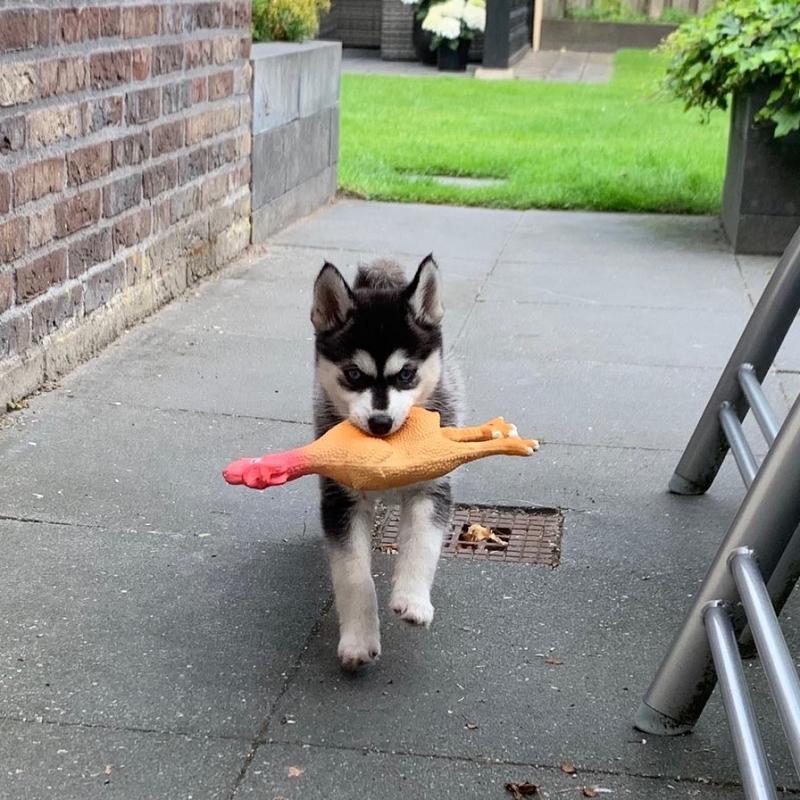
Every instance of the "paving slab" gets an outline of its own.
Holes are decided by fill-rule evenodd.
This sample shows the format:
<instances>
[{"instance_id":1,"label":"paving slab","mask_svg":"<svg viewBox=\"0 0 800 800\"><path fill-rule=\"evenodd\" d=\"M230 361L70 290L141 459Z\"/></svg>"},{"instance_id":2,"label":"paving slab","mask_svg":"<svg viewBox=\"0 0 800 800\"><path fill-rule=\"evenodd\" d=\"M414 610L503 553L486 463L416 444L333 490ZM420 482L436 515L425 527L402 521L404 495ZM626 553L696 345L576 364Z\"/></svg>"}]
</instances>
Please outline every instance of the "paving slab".
<instances>
[{"instance_id":1,"label":"paving slab","mask_svg":"<svg viewBox=\"0 0 800 800\"><path fill-rule=\"evenodd\" d=\"M693 735L679 739L644 737L633 730L631 721L645 689L702 574L701 561L680 573L651 576L638 564L617 562L598 553L592 566L563 566L555 569L444 560L433 600L438 613L430 630L417 630L384 615L382 660L375 669L356 678L343 677L331 659L337 634L333 615L325 618L318 637L310 646L297 677L279 703L276 717L289 716L295 724L270 728L267 734L285 741L327 747L432 753L447 757L552 765L569 760L584 770L654 776L723 782L738 774L719 699L715 696ZM767 746L778 781L797 786L791 761L782 742L770 741ZM392 556L378 556L375 566L382 605L387 595ZM759 714L772 719L773 712L755 664L747 672L763 690L754 698ZM492 648L481 645L490 636Z\"/></svg>"},{"instance_id":2,"label":"paving slab","mask_svg":"<svg viewBox=\"0 0 800 800\"><path fill-rule=\"evenodd\" d=\"M0 720L0 733L3 743L3 762L0 771L0 795L17 800L41 800L46 797L61 800L93 800L110 796L162 800L189 798L196 800L217 800L230 792L247 752L247 744L242 741L76 726Z\"/></svg>"},{"instance_id":3,"label":"paving slab","mask_svg":"<svg viewBox=\"0 0 800 800\"><path fill-rule=\"evenodd\" d=\"M513 795L504 787L509 782L534 784L539 787L538 797L543 799L583 800L583 788L598 789L597 797L667 800L671 798L707 797L716 800L739 800L742 791L738 787L701 784L687 780L677 781L581 771L573 776L567 775L556 765L497 764L493 762L441 757L425 754L384 753L341 748L306 747L288 744L274 743L261 749L236 796L293 800L317 797L335 800L354 797L393 800L434 797L438 800L464 800L470 798L485 800L510 800Z\"/></svg>"},{"instance_id":4,"label":"paving slab","mask_svg":"<svg viewBox=\"0 0 800 800\"><path fill-rule=\"evenodd\" d=\"M0 717L80 725L96 725L252 739L284 687L286 678L327 600L328 582L320 543L288 548L281 544L161 533L127 532L0 520L0 556L5 576L0 593ZM304 587L286 602L288 586Z\"/></svg>"}]
</instances>

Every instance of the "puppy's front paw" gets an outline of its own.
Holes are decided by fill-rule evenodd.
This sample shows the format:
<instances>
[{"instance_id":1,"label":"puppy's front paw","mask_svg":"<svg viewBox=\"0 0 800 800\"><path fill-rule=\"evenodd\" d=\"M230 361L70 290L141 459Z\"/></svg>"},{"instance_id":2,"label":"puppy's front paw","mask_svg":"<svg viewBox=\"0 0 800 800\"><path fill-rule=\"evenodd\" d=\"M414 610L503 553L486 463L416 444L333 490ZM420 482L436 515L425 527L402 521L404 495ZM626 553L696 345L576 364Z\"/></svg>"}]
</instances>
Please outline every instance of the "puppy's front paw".
<instances>
[{"instance_id":1,"label":"puppy's front paw","mask_svg":"<svg viewBox=\"0 0 800 800\"><path fill-rule=\"evenodd\" d=\"M374 663L381 656L381 647L379 637L342 633L338 647L338 657L343 668L349 671L354 671Z\"/></svg>"},{"instance_id":2,"label":"puppy's front paw","mask_svg":"<svg viewBox=\"0 0 800 800\"><path fill-rule=\"evenodd\" d=\"M400 618L414 625L429 626L433 620L434 609L428 597L400 590L394 590L390 600L390 607Z\"/></svg>"}]
</instances>

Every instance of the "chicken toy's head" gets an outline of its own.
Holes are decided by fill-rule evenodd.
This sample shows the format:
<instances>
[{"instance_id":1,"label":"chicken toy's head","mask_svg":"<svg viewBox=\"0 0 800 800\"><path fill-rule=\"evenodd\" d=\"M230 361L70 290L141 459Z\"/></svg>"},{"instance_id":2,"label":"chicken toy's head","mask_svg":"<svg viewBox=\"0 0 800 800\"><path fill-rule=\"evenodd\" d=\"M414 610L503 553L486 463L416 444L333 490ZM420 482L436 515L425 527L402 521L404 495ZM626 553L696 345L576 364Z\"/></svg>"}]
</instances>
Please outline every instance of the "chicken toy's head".
<instances>
[{"instance_id":1,"label":"chicken toy's head","mask_svg":"<svg viewBox=\"0 0 800 800\"><path fill-rule=\"evenodd\" d=\"M247 458L236 461L228 465L223 474L224 479L231 485L238 485L243 484L251 488L262 489L272 486L282 485L288 481L303 474L303 469L306 465L304 460L295 450L282 453L263 456L259 458Z\"/></svg>"}]
</instances>

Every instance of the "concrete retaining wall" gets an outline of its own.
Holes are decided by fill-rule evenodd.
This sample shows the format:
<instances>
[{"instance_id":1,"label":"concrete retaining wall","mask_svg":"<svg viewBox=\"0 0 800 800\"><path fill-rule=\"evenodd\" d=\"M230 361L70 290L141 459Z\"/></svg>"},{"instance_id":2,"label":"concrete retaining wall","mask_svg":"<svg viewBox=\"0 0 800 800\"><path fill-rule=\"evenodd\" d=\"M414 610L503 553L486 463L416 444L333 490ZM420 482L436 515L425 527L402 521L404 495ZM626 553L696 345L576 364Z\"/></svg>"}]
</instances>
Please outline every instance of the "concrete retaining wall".
<instances>
[{"instance_id":1,"label":"concrete retaining wall","mask_svg":"<svg viewBox=\"0 0 800 800\"><path fill-rule=\"evenodd\" d=\"M253 46L251 60L253 71L252 97L253 107L252 127L253 139L252 162L252 242L260 243L296 219L309 213L332 199L336 193L339 140L339 102L341 43L313 41L301 43L266 43Z\"/></svg>"},{"instance_id":2,"label":"concrete retaining wall","mask_svg":"<svg viewBox=\"0 0 800 800\"><path fill-rule=\"evenodd\" d=\"M124 330L244 250L250 239L250 0L203 2L155 0L145 4L123 0L93 4L9 2L0 4L0 378L0 409L61 375L105 346Z\"/></svg>"}]
</instances>

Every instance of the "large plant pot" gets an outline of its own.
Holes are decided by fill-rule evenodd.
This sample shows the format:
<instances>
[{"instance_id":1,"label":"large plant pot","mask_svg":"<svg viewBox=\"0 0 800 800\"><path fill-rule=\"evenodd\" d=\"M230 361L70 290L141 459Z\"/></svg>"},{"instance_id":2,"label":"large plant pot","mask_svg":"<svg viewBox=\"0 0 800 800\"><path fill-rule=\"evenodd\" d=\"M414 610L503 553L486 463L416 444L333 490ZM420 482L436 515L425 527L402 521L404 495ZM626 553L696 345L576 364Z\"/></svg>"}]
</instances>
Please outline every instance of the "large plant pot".
<instances>
[{"instance_id":1,"label":"large plant pot","mask_svg":"<svg viewBox=\"0 0 800 800\"><path fill-rule=\"evenodd\" d=\"M415 52L419 61L427 65L434 66L437 62L437 51L431 47L433 39L433 35L429 31L425 31L422 27L422 21L417 18L415 8L412 32L412 40Z\"/></svg>"},{"instance_id":2,"label":"large plant pot","mask_svg":"<svg viewBox=\"0 0 800 800\"><path fill-rule=\"evenodd\" d=\"M800 225L800 132L776 140L773 124L755 123L755 115L762 108L771 88L764 87L749 94L734 97L731 119L728 154L722 204L722 223L736 253L748 254L780 254Z\"/></svg>"},{"instance_id":3,"label":"large plant pot","mask_svg":"<svg viewBox=\"0 0 800 800\"><path fill-rule=\"evenodd\" d=\"M467 66L470 44L470 40L466 39L460 40L457 48L453 48L446 44L442 44L436 51L437 55L437 66L440 71L461 72L465 71Z\"/></svg>"}]
</instances>

